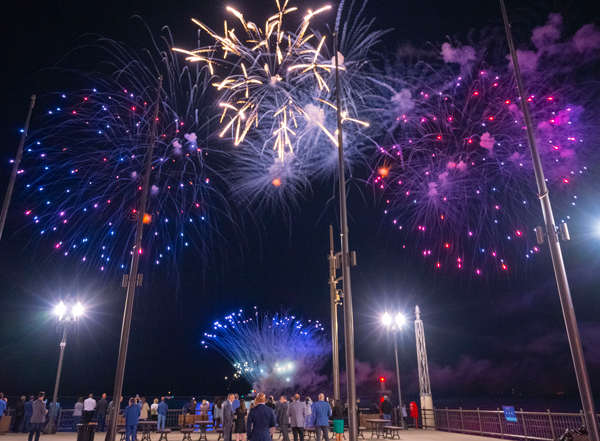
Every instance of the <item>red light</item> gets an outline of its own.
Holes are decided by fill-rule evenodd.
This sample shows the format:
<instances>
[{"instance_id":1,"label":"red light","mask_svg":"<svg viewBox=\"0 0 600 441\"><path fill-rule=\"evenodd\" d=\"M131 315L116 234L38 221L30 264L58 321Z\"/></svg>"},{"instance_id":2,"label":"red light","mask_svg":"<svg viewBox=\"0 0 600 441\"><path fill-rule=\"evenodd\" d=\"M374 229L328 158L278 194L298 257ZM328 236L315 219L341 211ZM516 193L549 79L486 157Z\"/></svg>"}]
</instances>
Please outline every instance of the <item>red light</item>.
<instances>
[{"instance_id":1,"label":"red light","mask_svg":"<svg viewBox=\"0 0 600 441\"><path fill-rule=\"evenodd\" d=\"M132 107L132 110L134 111L137 109L134 107Z\"/></svg>"},{"instance_id":2,"label":"red light","mask_svg":"<svg viewBox=\"0 0 600 441\"><path fill-rule=\"evenodd\" d=\"M86 98L85 96L84 100L88 100L87 96Z\"/></svg>"},{"instance_id":3,"label":"red light","mask_svg":"<svg viewBox=\"0 0 600 441\"><path fill-rule=\"evenodd\" d=\"M380 382L383 382L381 383L385 382L385 377L380 377Z\"/></svg>"},{"instance_id":4,"label":"red light","mask_svg":"<svg viewBox=\"0 0 600 441\"><path fill-rule=\"evenodd\" d=\"M516 234L519 236L523 235L522 234L521 231L517 230Z\"/></svg>"},{"instance_id":5,"label":"red light","mask_svg":"<svg viewBox=\"0 0 600 441\"><path fill-rule=\"evenodd\" d=\"M441 135L438 135L437 138L439 140L441 140Z\"/></svg>"},{"instance_id":6,"label":"red light","mask_svg":"<svg viewBox=\"0 0 600 441\"><path fill-rule=\"evenodd\" d=\"M445 246L445 248L449 248L449 243L446 243Z\"/></svg>"},{"instance_id":7,"label":"red light","mask_svg":"<svg viewBox=\"0 0 600 441\"><path fill-rule=\"evenodd\" d=\"M492 117L491 115L489 118L490 121L493 121L494 119L493 115Z\"/></svg>"},{"instance_id":8,"label":"red light","mask_svg":"<svg viewBox=\"0 0 600 441\"><path fill-rule=\"evenodd\" d=\"M510 100L506 100L505 103L506 104L510 104Z\"/></svg>"},{"instance_id":9,"label":"red light","mask_svg":"<svg viewBox=\"0 0 600 441\"><path fill-rule=\"evenodd\" d=\"M479 95L479 94L477 91L472 94L475 96Z\"/></svg>"},{"instance_id":10,"label":"red light","mask_svg":"<svg viewBox=\"0 0 600 441\"><path fill-rule=\"evenodd\" d=\"M553 99L553 97L548 97L548 101L552 101Z\"/></svg>"},{"instance_id":11,"label":"red light","mask_svg":"<svg viewBox=\"0 0 600 441\"><path fill-rule=\"evenodd\" d=\"M440 265L441 266L439 262L437 264L438 269L439 267L440 269Z\"/></svg>"},{"instance_id":12,"label":"red light","mask_svg":"<svg viewBox=\"0 0 600 441\"><path fill-rule=\"evenodd\" d=\"M567 184L570 182L569 179L565 179L567 178L563 179L563 182Z\"/></svg>"}]
</instances>

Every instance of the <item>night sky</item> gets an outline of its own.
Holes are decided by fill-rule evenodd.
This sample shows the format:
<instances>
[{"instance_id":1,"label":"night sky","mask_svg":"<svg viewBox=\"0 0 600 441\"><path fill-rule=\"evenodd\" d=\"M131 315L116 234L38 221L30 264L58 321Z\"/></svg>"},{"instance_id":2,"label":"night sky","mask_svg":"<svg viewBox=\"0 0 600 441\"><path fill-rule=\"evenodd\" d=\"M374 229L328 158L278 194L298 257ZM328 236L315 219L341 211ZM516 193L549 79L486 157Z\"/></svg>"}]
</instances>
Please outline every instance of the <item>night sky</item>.
<instances>
[{"instance_id":1,"label":"night sky","mask_svg":"<svg viewBox=\"0 0 600 441\"><path fill-rule=\"evenodd\" d=\"M351 184L349 197L350 247L357 252L358 266L352 269L357 359L372 366L361 365L359 381L365 396L374 389L380 375L393 375L393 348L378 322L384 310L404 310L412 323L415 304L420 306L426 334L433 396L448 398L458 407L470 397L520 396L577 396L577 387L547 245L542 245L540 256L529 266L476 278L453 270L435 272L403 247L405 241L384 223L383 207L363 184ZM263 217L258 225L247 218L242 235L223 226L224 247L213 252L205 269L192 250L186 253L178 280L160 269L147 273L136 298L123 395L134 394L212 395L231 390L247 392L248 385L224 381L234 370L215 352L201 348L200 341L213 322L236 310L290 311L297 316L329 323L329 296L328 279L329 223L333 223L339 248L338 202L331 185L315 186L287 217L276 213ZM77 334L68 336L60 396L112 393L125 296L120 275L100 276L33 244L21 214L11 211L0 246L0 390L9 396L28 395L41 390L52 393L61 338L56 332L51 311L58 300L77 297L89 308ZM269 2L194 1L164 2L138 1L2 3L0 14L7 19L0 30L3 49L1 83L0 194L4 195L30 95L73 90L56 75L47 75L48 70L80 44L83 33L100 34L140 49L148 39L144 29L132 16L139 14L155 34L166 24L181 47L193 46L196 29L190 18L198 18L220 30L226 6L232 6L250 17L262 17L273 8ZM423 0L418 2L370 0L367 15L377 17L376 28L394 28L379 50L391 52L407 41L418 47L430 42L440 45L448 36L466 39L471 29L501 25L500 7L496 2ZM582 207L569 225L572 239L563 249L590 375L597 400L600 394L600 302L598 298L600 226L597 192L591 190L579 200ZM567 34L590 22L600 23L600 9L594 1L545 1L506 2L517 33L544 24L550 11L562 13ZM403 336L401 352L404 389L412 401L418 398L414 328L410 325ZM324 2L294 1L302 9L314 8ZM317 25L333 24L334 13ZM81 59L84 71L94 60ZM34 116L45 110L35 107Z\"/></svg>"}]
</instances>

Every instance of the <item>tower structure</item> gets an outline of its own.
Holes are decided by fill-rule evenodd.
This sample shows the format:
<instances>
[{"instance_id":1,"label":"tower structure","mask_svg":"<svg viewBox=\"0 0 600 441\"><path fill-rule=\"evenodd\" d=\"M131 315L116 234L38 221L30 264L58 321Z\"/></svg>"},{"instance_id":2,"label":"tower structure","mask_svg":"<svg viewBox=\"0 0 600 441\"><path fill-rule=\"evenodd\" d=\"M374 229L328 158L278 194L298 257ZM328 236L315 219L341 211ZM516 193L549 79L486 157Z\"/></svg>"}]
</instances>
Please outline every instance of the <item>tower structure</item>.
<instances>
[{"instance_id":1,"label":"tower structure","mask_svg":"<svg viewBox=\"0 0 600 441\"><path fill-rule=\"evenodd\" d=\"M415 328L416 342L418 365L420 401L422 417L422 424L424 428L435 426L433 407L429 373L425 339L424 332L423 323L420 317L420 309L416 305L415 310L416 321L415 319Z\"/></svg>"}]
</instances>

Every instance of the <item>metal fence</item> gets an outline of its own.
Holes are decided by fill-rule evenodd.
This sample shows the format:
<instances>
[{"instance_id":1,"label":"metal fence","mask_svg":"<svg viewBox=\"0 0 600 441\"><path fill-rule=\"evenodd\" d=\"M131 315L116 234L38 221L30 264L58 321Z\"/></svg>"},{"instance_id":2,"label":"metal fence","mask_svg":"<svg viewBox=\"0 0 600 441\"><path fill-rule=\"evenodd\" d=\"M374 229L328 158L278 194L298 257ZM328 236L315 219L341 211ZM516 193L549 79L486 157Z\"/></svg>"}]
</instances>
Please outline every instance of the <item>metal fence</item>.
<instances>
[{"instance_id":1,"label":"metal fence","mask_svg":"<svg viewBox=\"0 0 600 441\"><path fill-rule=\"evenodd\" d=\"M419 426L422 420L426 422L425 427L441 431L455 432L497 438L515 440L529 440L552 441L558 440L567 429L577 429L586 422L582 411L578 414L570 413L537 412L516 411L517 422L506 421L502 410L487 410L439 409L435 409L420 411Z\"/></svg>"}]
</instances>

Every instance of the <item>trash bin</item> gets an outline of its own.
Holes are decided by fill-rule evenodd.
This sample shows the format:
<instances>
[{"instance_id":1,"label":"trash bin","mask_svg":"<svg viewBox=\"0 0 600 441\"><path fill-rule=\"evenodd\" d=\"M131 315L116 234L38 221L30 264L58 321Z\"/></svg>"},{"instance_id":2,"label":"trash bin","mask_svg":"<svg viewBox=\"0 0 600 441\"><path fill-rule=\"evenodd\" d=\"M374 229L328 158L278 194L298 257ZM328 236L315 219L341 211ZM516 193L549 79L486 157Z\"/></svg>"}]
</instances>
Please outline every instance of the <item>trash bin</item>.
<instances>
[{"instance_id":1,"label":"trash bin","mask_svg":"<svg viewBox=\"0 0 600 441\"><path fill-rule=\"evenodd\" d=\"M95 431L97 427L97 423L90 423L88 424L77 424L77 441L94 441Z\"/></svg>"}]
</instances>

